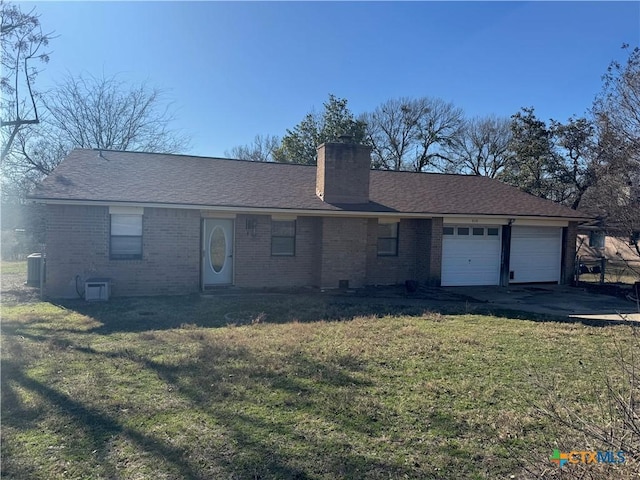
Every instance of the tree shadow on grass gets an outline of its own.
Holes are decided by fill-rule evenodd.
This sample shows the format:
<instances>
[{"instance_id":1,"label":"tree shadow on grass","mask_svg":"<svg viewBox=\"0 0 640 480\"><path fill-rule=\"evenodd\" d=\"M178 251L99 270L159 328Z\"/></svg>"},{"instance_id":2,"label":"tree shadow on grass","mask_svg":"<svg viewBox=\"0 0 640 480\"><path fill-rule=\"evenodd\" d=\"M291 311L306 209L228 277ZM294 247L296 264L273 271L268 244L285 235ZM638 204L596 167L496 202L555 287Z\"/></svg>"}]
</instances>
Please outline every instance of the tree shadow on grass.
<instances>
[{"instance_id":1,"label":"tree shadow on grass","mask_svg":"<svg viewBox=\"0 0 640 480\"><path fill-rule=\"evenodd\" d=\"M356 398L364 394L371 383L358 376L360 366L348 358L338 356L321 361L299 352L291 352L277 365L270 365L267 359L242 347L231 347L223 341L203 338L193 359L173 364L156 361L147 354L128 350L99 351L67 340L61 348L82 353L104 362L125 360L137 364L141 370L152 372L163 384L174 387L172 394L187 401L184 416L190 411L205 412L213 424L224 427L226 444L235 445L231 452L210 459L202 458L199 450L208 451L211 447L195 437L189 445L171 445L123 423L118 414L108 413L91 405L95 398L73 398L48 384L25 375L20 364L10 361L3 364L2 389L5 426L18 430L36 429L43 420L43 412L24 407L15 391L16 386L45 398L49 409L57 410L56 418L82 433L78 445L69 440L71 449L82 450L73 452L75 458L87 456L87 452L96 451L103 478L118 478L118 467L109 454L109 442L115 437L131 441L138 453L145 452L166 462L175 478L204 479L210 476L200 465L208 461L231 478L312 478L320 474L334 477L414 478L417 472L396 462L380 460L358 453L349 439L354 435L364 436L380 434L380 427L371 426L372 419L359 411ZM302 434L296 420L302 416L311 418L340 432L339 438L323 438L308 427ZM10 461L5 473L8 478L33 477L26 467L12 466ZM113 379L106 378L95 383L96 394L104 388L118 388ZM32 341L47 341L47 336L26 337ZM341 398L341 404L326 400Z\"/></svg>"},{"instance_id":2,"label":"tree shadow on grass","mask_svg":"<svg viewBox=\"0 0 640 480\"><path fill-rule=\"evenodd\" d=\"M25 408L15 391L16 386L40 396L56 411L57 418L65 417L66 428L73 424L74 436L81 435L80 445L75 445L72 438L66 437L67 446L73 458L90 457L89 452L97 452L97 463L101 466L101 478L120 478L119 468L109 456L109 443L116 437L133 443L137 450L136 454L146 452L168 464L171 471L162 472L172 478L197 479L211 478L209 473L199 469L192 460L192 455L198 448L197 440L195 445L175 447L130 427L125 426L116 418L88 405L86 401L75 399L40 381L27 377L18 365L3 361L2 394L3 408L7 414L3 416L4 426L17 430L39 429L43 412ZM301 468L288 466L286 460L275 453L275 446L252 440L250 423L246 425L247 431L243 433L232 428L238 425L234 422L221 422L229 428L229 435L237 441L244 457L248 451L253 461L236 464L233 457L219 465L235 478L309 478ZM168 382L178 386L179 394L192 400L192 409L201 409L210 399L210 394L188 388L188 382L180 381L194 372L193 365L173 369L174 374L167 374L167 369L154 362L136 360L148 368L153 369ZM14 465L10 462L4 462L3 478L36 478L36 472L23 465ZM132 354L124 353L105 354L83 347L76 347L84 352L111 358L133 358ZM221 411L215 411L216 421L221 417ZM96 385L97 389L109 387L106 385ZM204 449L207 445L199 445ZM216 462L216 458L209 461ZM256 476L256 472L263 473Z\"/></svg>"},{"instance_id":3,"label":"tree shadow on grass","mask_svg":"<svg viewBox=\"0 0 640 480\"><path fill-rule=\"evenodd\" d=\"M59 307L90 317L101 325L81 331L68 329L77 333L95 333L107 335L118 332L141 332L151 330L163 330L179 328L186 326L213 328L256 323L276 323L331 321L346 321L361 317L408 316L422 316L428 313L428 305L412 302L388 302L378 299L347 301L341 298L314 296L259 296L251 295L229 298L209 298L198 296L117 298L104 303L90 303L78 300L68 300L57 303Z\"/></svg>"},{"instance_id":4,"label":"tree shadow on grass","mask_svg":"<svg viewBox=\"0 0 640 480\"><path fill-rule=\"evenodd\" d=\"M18 430L28 428L38 419L33 415L39 415L20 407L21 403L12 391L15 384L46 399L59 414L68 417L72 423L86 435L90 444L85 450L98 452L99 464L105 471L105 478L119 478L116 467L108 457L107 442L114 437L122 436L136 444L141 450L146 451L167 461L174 467L176 472L183 478L204 479L183 457L183 453L151 437L123 425L116 419L78 401L41 382L26 376L19 367L4 363L3 368L2 386L3 402L3 410L10 415L3 415L3 423ZM26 472L7 471L5 475L15 478L28 478L23 476ZM75 456L87 455L86 452L74 452Z\"/></svg>"},{"instance_id":5,"label":"tree shadow on grass","mask_svg":"<svg viewBox=\"0 0 640 480\"><path fill-rule=\"evenodd\" d=\"M164 297L140 297L118 298L102 303L90 303L80 300L66 300L57 304L62 308L84 315L97 321L100 325L83 331L87 333L109 334L119 332L141 332L149 330L165 330L188 326L212 328L258 323L274 323L336 321L347 321L360 317L406 316L419 317L432 314L439 315L456 315L475 314L543 322L580 323L587 326L600 327L612 326L630 323L623 320L606 321L576 318L561 314L553 315L500 308L483 302L453 301L448 297L440 301L436 292L428 298L414 297L410 295L390 297L306 294L274 295L251 294L228 296L203 296L199 295Z\"/></svg>"},{"instance_id":6,"label":"tree shadow on grass","mask_svg":"<svg viewBox=\"0 0 640 480\"><path fill-rule=\"evenodd\" d=\"M181 394L214 417L216 423L225 426L231 443L239 446L234 456L221 459L226 469L237 478L297 478L302 479L328 475L333 478L415 478L418 473L397 463L379 460L357 453L355 446L349 440L355 436L364 437L380 434L381 427L359 404L372 382L356 375L361 369L341 357L319 360L297 351L284 356L277 365L270 365L268 358L257 356L247 349L237 349L230 352L227 346L211 344L210 338L192 362L176 365L166 365L145 361L146 367L154 369L165 382L176 385ZM315 431L298 423L303 418L337 433L336 438L323 437L321 431ZM198 375L192 373L199 369Z\"/></svg>"}]
</instances>

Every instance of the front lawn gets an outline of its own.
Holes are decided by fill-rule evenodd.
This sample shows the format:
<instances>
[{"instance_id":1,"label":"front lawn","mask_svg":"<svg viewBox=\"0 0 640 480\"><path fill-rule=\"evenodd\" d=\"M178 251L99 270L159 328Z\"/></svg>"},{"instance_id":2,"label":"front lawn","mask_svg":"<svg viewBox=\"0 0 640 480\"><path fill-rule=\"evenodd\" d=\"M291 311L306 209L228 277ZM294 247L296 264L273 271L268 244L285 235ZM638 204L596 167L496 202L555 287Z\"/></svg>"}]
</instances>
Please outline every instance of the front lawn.
<instances>
[{"instance_id":1,"label":"front lawn","mask_svg":"<svg viewBox=\"0 0 640 480\"><path fill-rule=\"evenodd\" d=\"M116 299L104 304L31 302L2 304L2 479L114 479L256 479L417 478L450 479L477 478L531 478L536 474L555 479L559 468L549 461L554 447L564 451L609 448L587 440L536 412L547 396L546 385L587 418L599 418L603 377L620 381L618 350L630 347L630 326L589 327L578 324L532 321L476 315L441 315L417 306L345 303L320 296L199 297ZM608 465L602 472L617 479L638 466L631 459L622 468Z\"/></svg>"},{"instance_id":2,"label":"front lawn","mask_svg":"<svg viewBox=\"0 0 640 480\"><path fill-rule=\"evenodd\" d=\"M20 275L24 277L24 281L26 281L27 269L27 262L23 261L4 261L4 260L0 262L0 271L4 277L6 275Z\"/></svg>"}]
</instances>

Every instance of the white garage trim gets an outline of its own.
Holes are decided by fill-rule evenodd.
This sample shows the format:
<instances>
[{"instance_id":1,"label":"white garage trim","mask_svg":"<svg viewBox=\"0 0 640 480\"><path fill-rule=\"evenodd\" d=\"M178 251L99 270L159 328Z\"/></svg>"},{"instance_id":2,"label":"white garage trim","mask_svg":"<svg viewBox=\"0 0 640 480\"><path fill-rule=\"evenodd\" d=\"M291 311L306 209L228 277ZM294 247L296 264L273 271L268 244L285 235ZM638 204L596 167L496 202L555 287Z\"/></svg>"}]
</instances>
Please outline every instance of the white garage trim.
<instances>
[{"instance_id":1,"label":"white garage trim","mask_svg":"<svg viewBox=\"0 0 640 480\"><path fill-rule=\"evenodd\" d=\"M441 276L441 286L492 285L498 285L500 280L501 236L501 227L497 225L486 225L469 224L465 225L444 225L443 230L442 263Z\"/></svg>"},{"instance_id":2,"label":"white garage trim","mask_svg":"<svg viewBox=\"0 0 640 480\"><path fill-rule=\"evenodd\" d=\"M560 282L562 250L562 228L552 227L527 227L514 225L512 229L509 270L510 270L510 283Z\"/></svg>"},{"instance_id":3,"label":"white garage trim","mask_svg":"<svg viewBox=\"0 0 640 480\"><path fill-rule=\"evenodd\" d=\"M529 226L535 226L564 227L568 226L568 219L556 219L546 218L544 219L528 217L499 216L490 218L486 216L471 217L465 216L456 217L446 216L443 219L443 224L448 225L462 225L467 224L490 225L506 225Z\"/></svg>"},{"instance_id":4,"label":"white garage trim","mask_svg":"<svg viewBox=\"0 0 640 480\"><path fill-rule=\"evenodd\" d=\"M144 215L144 207L135 207L117 206L113 206L109 206L109 214L112 215L116 214L125 215Z\"/></svg>"}]
</instances>

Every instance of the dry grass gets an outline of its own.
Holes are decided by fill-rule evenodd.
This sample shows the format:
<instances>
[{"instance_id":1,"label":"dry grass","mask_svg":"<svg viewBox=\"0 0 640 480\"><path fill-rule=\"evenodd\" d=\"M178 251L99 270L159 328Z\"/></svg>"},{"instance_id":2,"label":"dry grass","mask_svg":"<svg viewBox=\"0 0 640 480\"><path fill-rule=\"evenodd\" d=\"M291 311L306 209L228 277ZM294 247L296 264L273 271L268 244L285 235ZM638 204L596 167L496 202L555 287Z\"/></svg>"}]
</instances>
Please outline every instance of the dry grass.
<instances>
[{"instance_id":1,"label":"dry grass","mask_svg":"<svg viewBox=\"0 0 640 480\"><path fill-rule=\"evenodd\" d=\"M640 261L632 262L613 262L611 261L606 264L604 279L605 284L622 284L631 285L640 280ZM601 273L585 273L580 275L579 280L586 283L599 283L601 279ZM589 266L596 266L596 263L590 263Z\"/></svg>"},{"instance_id":2,"label":"dry grass","mask_svg":"<svg viewBox=\"0 0 640 480\"><path fill-rule=\"evenodd\" d=\"M595 327L484 316L429 313L415 306L340 303L320 296L142 298L115 300L106 304L25 302L2 302L2 478L23 479L128 479L231 478L236 479L435 478L528 478L534 471L554 478L558 472L548 459L553 448L568 450L595 447L537 414L535 403L542 400L538 382L555 382L566 403L597 419L598 380L606 374L617 378L616 361L611 346L626 344L629 326ZM601 471L619 477L637 466L630 463L623 470L610 466Z\"/></svg>"}]
</instances>

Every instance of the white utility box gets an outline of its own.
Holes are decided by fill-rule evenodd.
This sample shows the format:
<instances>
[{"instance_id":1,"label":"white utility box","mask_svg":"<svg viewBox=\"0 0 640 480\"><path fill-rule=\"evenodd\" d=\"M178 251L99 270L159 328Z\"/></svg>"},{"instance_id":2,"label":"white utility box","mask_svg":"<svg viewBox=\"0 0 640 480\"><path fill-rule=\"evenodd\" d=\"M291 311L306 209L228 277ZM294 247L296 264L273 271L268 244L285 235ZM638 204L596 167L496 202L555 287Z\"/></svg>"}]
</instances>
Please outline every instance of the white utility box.
<instances>
[{"instance_id":1,"label":"white utility box","mask_svg":"<svg viewBox=\"0 0 640 480\"><path fill-rule=\"evenodd\" d=\"M85 281L85 301L108 301L110 294L110 278L90 278Z\"/></svg>"}]
</instances>

